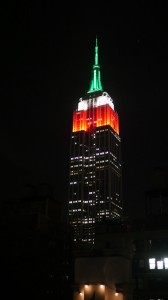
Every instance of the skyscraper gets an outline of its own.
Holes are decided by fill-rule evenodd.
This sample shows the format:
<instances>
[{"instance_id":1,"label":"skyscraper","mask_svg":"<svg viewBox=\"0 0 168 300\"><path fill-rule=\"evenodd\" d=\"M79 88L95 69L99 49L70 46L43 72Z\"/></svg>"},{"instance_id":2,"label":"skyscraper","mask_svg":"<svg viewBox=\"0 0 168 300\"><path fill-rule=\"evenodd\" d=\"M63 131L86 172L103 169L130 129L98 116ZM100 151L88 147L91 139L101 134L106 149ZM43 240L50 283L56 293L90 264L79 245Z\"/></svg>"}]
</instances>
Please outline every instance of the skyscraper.
<instances>
[{"instance_id":1,"label":"skyscraper","mask_svg":"<svg viewBox=\"0 0 168 300\"><path fill-rule=\"evenodd\" d=\"M69 221L74 230L74 241L81 241L90 243L94 243L95 229L95 224L103 219L109 219L120 218L122 215L122 183L121 160L121 139L119 135L119 118L117 113L114 108L114 104L112 99L107 92L102 89L100 68L98 60L98 45L96 37L95 54L95 62L93 66L93 72L90 87L85 96L79 99L76 111L73 112L73 122L71 138L69 185L69 205L68 209Z\"/></svg>"}]
</instances>

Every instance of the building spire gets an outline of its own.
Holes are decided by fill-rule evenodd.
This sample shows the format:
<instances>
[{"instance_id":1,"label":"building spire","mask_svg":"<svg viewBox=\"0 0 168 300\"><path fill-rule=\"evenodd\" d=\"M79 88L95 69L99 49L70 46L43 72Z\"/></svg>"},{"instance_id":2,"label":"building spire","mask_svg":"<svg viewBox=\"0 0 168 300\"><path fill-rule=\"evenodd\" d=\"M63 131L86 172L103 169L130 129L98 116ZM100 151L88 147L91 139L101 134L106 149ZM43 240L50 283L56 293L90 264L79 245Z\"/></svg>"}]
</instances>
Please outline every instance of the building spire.
<instances>
[{"instance_id":1,"label":"building spire","mask_svg":"<svg viewBox=\"0 0 168 300\"><path fill-rule=\"evenodd\" d=\"M89 91L87 92L90 93L97 91L101 91L103 90L101 82L101 80L100 67L98 63L98 48L97 35L96 37L95 54L95 64L93 66L93 71L92 71L93 73L91 82Z\"/></svg>"}]
</instances>

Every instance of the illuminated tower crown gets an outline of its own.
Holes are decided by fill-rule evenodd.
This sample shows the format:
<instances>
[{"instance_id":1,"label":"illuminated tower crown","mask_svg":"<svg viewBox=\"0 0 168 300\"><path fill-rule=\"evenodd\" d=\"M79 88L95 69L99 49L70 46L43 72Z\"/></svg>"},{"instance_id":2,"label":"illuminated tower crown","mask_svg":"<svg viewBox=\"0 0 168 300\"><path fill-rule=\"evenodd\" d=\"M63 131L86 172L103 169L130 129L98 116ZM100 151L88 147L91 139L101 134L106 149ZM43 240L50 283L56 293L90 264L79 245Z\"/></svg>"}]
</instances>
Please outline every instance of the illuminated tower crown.
<instances>
[{"instance_id":1,"label":"illuminated tower crown","mask_svg":"<svg viewBox=\"0 0 168 300\"><path fill-rule=\"evenodd\" d=\"M119 118L117 113L114 108L114 104L112 99L107 92L103 91L101 82L101 78L100 67L98 63L98 47L97 38L96 36L95 57L95 63L93 66L93 73L89 91L87 92L86 96L79 99L78 106L77 110L73 113L73 132L84 130L84 131L88 131L92 127L98 127L108 125L110 125L117 134L119 134ZM90 112L92 107L92 113Z\"/></svg>"}]
</instances>

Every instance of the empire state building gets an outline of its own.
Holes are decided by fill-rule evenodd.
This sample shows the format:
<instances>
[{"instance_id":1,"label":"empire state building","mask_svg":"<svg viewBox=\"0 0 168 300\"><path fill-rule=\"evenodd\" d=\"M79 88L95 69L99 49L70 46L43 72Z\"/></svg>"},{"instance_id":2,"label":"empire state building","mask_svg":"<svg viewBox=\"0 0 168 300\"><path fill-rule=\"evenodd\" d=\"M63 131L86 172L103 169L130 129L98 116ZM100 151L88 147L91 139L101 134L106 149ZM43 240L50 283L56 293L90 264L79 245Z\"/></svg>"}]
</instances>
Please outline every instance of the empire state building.
<instances>
[{"instance_id":1,"label":"empire state building","mask_svg":"<svg viewBox=\"0 0 168 300\"><path fill-rule=\"evenodd\" d=\"M73 122L71 138L70 159L68 213L69 220L74 232L74 241L81 241L94 244L95 232L95 225L102 220L120 218L123 212L122 193L122 178L121 155L121 139L119 135L119 116L115 110L113 101L109 94L102 89L100 68L98 58L98 44L96 38L95 53L95 59L92 72L93 72L90 87L85 96L80 98L76 109L73 113Z\"/></svg>"}]
</instances>

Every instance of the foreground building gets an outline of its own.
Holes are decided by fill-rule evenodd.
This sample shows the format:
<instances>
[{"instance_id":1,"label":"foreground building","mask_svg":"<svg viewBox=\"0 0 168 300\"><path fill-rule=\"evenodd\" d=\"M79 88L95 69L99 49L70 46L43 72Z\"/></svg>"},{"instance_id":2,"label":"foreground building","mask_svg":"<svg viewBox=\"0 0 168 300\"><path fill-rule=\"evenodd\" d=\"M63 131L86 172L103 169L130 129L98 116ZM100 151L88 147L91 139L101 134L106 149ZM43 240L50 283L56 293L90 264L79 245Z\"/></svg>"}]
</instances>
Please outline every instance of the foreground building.
<instances>
[{"instance_id":1,"label":"foreground building","mask_svg":"<svg viewBox=\"0 0 168 300\"><path fill-rule=\"evenodd\" d=\"M168 294L167 278L168 274L168 222L167 216L148 216L148 218L141 218L133 220L125 219L116 222L110 220L106 222L99 223L96 229L95 244L93 251L84 251L76 252L75 267L75 274L73 298L75 300L128 300L168 300Z\"/></svg>"},{"instance_id":2,"label":"foreground building","mask_svg":"<svg viewBox=\"0 0 168 300\"><path fill-rule=\"evenodd\" d=\"M69 207L68 211L69 217L69 222L72 226L74 230L74 241L86 242L90 244L94 244L95 232L95 224L103 219L115 219L121 217L123 208L122 199L122 182L121 159L121 139L119 135L119 116L115 110L113 101L107 92L102 89L100 67L98 61L98 46L96 38L95 55L95 62L93 66L93 73L90 88L86 95L79 99L78 105L76 110L73 114L73 122L71 140L70 165L69 196Z\"/></svg>"}]
</instances>

